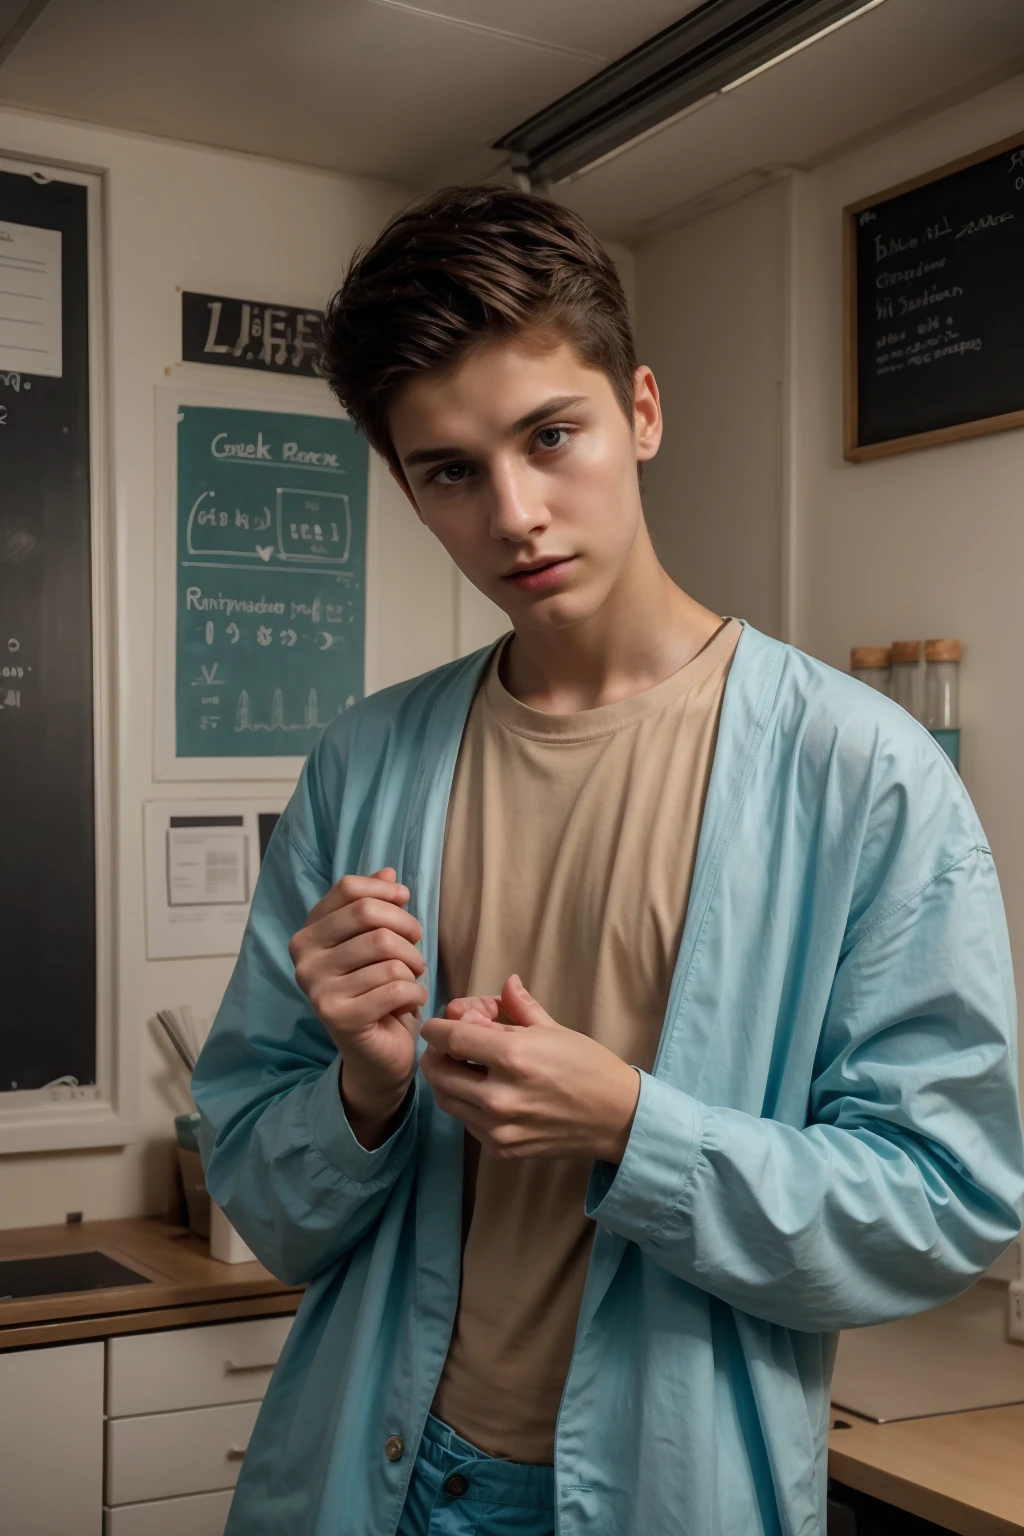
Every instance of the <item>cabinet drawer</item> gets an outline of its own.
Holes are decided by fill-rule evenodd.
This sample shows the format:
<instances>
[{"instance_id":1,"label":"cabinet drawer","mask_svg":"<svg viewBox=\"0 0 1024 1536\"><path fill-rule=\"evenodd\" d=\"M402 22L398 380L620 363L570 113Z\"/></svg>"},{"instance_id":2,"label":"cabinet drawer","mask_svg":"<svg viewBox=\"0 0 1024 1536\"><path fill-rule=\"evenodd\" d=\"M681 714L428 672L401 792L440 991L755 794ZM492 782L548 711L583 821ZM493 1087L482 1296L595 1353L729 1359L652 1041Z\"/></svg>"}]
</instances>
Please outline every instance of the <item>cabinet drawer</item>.
<instances>
[{"instance_id":1,"label":"cabinet drawer","mask_svg":"<svg viewBox=\"0 0 1024 1536\"><path fill-rule=\"evenodd\" d=\"M251 1402L107 1421L107 1478L106 1503L110 1506L196 1493L233 1488L261 1404Z\"/></svg>"},{"instance_id":2,"label":"cabinet drawer","mask_svg":"<svg viewBox=\"0 0 1024 1536\"><path fill-rule=\"evenodd\" d=\"M113 1338L107 1342L107 1413L110 1418L261 1399L292 1322L291 1315L247 1320Z\"/></svg>"},{"instance_id":3,"label":"cabinet drawer","mask_svg":"<svg viewBox=\"0 0 1024 1536\"><path fill-rule=\"evenodd\" d=\"M231 1490L222 1491L123 1506L106 1510L105 1536L189 1536L223 1536L232 1497Z\"/></svg>"}]
</instances>

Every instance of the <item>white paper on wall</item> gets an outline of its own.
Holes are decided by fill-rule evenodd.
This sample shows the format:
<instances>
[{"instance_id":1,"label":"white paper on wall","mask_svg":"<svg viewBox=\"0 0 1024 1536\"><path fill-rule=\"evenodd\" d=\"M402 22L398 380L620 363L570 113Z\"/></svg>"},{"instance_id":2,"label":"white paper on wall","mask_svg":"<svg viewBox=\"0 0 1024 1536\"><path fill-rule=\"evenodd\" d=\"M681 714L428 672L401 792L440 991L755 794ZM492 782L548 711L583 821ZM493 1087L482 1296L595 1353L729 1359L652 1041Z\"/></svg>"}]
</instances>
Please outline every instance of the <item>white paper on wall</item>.
<instances>
[{"instance_id":1,"label":"white paper on wall","mask_svg":"<svg viewBox=\"0 0 1024 1536\"><path fill-rule=\"evenodd\" d=\"M278 800L212 800L148 801L144 806L147 954L150 959L237 954L264 850L286 800L283 796Z\"/></svg>"},{"instance_id":2,"label":"white paper on wall","mask_svg":"<svg viewBox=\"0 0 1024 1536\"><path fill-rule=\"evenodd\" d=\"M62 376L61 231L0 220L0 371L54 377Z\"/></svg>"}]
</instances>

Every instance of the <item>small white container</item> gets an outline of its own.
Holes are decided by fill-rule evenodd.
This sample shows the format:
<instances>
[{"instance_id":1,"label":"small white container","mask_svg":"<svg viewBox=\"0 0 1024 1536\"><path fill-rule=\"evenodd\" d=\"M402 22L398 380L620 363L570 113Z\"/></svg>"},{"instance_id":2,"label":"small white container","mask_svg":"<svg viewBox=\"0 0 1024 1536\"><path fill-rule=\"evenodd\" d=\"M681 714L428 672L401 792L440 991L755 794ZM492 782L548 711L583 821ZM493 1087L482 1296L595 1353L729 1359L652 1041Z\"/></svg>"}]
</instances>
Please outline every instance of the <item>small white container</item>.
<instances>
[{"instance_id":1,"label":"small white container","mask_svg":"<svg viewBox=\"0 0 1024 1536\"><path fill-rule=\"evenodd\" d=\"M255 1255L232 1226L222 1210L211 1199L210 1206L210 1257L226 1263L237 1263L255 1260Z\"/></svg>"}]
</instances>

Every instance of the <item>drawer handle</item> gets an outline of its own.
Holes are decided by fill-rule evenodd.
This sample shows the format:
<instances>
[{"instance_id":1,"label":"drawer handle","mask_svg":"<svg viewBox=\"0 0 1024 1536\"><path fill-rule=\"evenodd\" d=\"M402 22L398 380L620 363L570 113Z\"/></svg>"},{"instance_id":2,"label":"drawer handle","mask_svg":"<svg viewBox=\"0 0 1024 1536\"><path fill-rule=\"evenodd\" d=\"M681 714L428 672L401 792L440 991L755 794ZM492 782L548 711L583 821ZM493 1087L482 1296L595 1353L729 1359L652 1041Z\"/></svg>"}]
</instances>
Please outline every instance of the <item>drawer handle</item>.
<instances>
[{"instance_id":1,"label":"drawer handle","mask_svg":"<svg viewBox=\"0 0 1024 1536\"><path fill-rule=\"evenodd\" d=\"M242 1460L246 1454L247 1446L242 1447L235 1445L228 1447L227 1456L227 1460Z\"/></svg>"},{"instance_id":2,"label":"drawer handle","mask_svg":"<svg viewBox=\"0 0 1024 1536\"><path fill-rule=\"evenodd\" d=\"M262 1371L273 1370L276 1361L251 1363L226 1360L224 1364L225 1373L236 1373L252 1371Z\"/></svg>"}]
</instances>

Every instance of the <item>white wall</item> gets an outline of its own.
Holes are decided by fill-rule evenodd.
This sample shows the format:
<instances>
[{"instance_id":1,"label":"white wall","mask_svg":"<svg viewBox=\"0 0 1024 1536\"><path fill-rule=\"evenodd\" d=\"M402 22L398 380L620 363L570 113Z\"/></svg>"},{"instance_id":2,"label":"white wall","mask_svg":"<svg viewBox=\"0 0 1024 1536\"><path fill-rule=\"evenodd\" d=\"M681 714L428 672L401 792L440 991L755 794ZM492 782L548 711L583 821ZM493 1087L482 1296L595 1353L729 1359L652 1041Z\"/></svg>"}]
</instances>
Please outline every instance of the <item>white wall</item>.
<instances>
[{"instance_id":1,"label":"white wall","mask_svg":"<svg viewBox=\"0 0 1024 1536\"><path fill-rule=\"evenodd\" d=\"M855 465L842 458L842 207L1021 130L1022 80L1017 78L889 137L759 192L678 231L650 238L635 250L640 345L663 385L668 439L650 473L647 504L656 539L674 579L719 610L739 613L838 667L847 667L850 646L916 637L958 636L965 646L962 674L962 771L996 854L1019 975L1024 967L1024 828L1018 789L1024 752L1024 714L1020 707L1018 620L1024 564L1024 431L1019 429Z\"/></svg>"},{"instance_id":2,"label":"white wall","mask_svg":"<svg viewBox=\"0 0 1024 1536\"><path fill-rule=\"evenodd\" d=\"M141 804L150 797L278 792L279 783L160 785L153 783L154 387L171 373L196 384L225 386L224 370L174 367L181 353L179 288L320 306L335 286L354 247L369 238L404 197L400 190L338 176L4 111L0 115L0 153L102 171L106 179L108 438L113 453L107 506L95 509L112 520L116 553L116 1026L137 1034L143 1142L125 1149L0 1157L0 1227L61 1222L69 1209L102 1219L164 1210L172 1188L172 1114L189 1107L180 1072L145 1025L155 1007L189 1001L208 1016L218 1003L232 965L227 959L148 962L145 957ZM371 483L367 655L368 687L381 686L452 658L455 644L454 576L446 555L410 512L386 475L375 469ZM282 383L268 379L267 388L280 394Z\"/></svg>"},{"instance_id":3,"label":"white wall","mask_svg":"<svg viewBox=\"0 0 1024 1536\"><path fill-rule=\"evenodd\" d=\"M741 616L768 633L780 633L781 490L780 465L783 334L782 294L786 189L778 183L681 229L653 236L635 250L635 302L639 358L652 367L661 391L666 431L658 457L645 468L645 510L654 543L664 563L681 585L715 610Z\"/></svg>"},{"instance_id":4,"label":"white wall","mask_svg":"<svg viewBox=\"0 0 1024 1536\"><path fill-rule=\"evenodd\" d=\"M1024 751L1024 717L1020 705L1019 619L1024 558L1024 431L1018 429L858 464L843 461L841 443L841 207L1018 132L1022 123L1022 79L1018 78L879 143L824 166L796 188L794 396L796 402L793 525L797 558L793 616L795 642L834 665L846 666L850 645L902 638L955 635L965 643L961 685L962 769L996 855L1019 974L1024 975L1024 827L1018 794Z\"/></svg>"}]
</instances>

